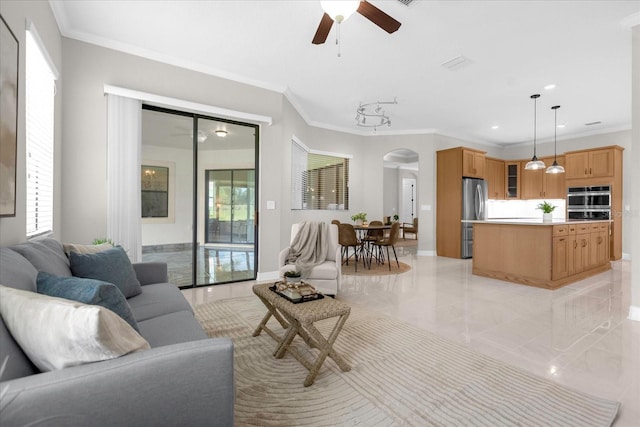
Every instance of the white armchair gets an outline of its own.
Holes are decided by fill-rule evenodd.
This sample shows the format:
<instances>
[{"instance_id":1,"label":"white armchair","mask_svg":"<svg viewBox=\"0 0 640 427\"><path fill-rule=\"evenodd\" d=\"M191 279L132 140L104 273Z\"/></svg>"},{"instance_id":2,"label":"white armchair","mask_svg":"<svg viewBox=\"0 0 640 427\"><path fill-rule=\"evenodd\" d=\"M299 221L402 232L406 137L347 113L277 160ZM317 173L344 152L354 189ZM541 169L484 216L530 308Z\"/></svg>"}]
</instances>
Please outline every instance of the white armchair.
<instances>
[{"instance_id":1,"label":"white armchair","mask_svg":"<svg viewBox=\"0 0 640 427\"><path fill-rule=\"evenodd\" d=\"M329 230L328 243L329 245L325 262L313 268L309 276L304 280L326 295L333 295L337 294L341 278L341 263L340 246L338 242L338 228L334 223L327 226ZM286 247L280 252L279 256L280 276L283 277L285 271L296 270L296 266L292 264L288 265L286 263L290 247ZM293 241L299 230L299 224L292 224L290 243Z\"/></svg>"}]
</instances>

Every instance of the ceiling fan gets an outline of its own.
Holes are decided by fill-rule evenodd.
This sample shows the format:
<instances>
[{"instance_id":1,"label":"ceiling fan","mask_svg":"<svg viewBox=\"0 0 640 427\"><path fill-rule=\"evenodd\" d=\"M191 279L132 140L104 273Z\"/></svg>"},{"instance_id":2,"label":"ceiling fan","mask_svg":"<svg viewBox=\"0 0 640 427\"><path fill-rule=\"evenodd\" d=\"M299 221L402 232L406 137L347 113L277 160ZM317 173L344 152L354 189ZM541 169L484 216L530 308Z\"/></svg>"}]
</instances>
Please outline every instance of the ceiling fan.
<instances>
[{"instance_id":1,"label":"ceiling fan","mask_svg":"<svg viewBox=\"0 0 640 427\"><path fill-rule=\"evenodd\" d=\"M334 22L339 24L345 20L353 13L357 12L390 34L398 30L401 25L401 23L373 5L365 0L359 1L321 1L321 6L325 12L322 18L312 41L313 44L323 44L326 40Z\"/></svg>"}]
</instances>

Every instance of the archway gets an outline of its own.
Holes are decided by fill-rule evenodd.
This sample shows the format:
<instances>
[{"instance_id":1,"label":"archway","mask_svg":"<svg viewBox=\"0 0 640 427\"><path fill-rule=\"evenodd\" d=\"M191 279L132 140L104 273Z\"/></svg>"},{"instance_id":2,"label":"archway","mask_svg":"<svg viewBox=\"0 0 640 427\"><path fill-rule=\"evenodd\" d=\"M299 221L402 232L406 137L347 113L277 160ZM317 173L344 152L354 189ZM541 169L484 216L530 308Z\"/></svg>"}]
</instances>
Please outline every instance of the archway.
<instances>
[{"instance_id":1,"label":"archway","mask_svg":"<svg viewBox=\"0 0 640 427\"><path fill-rule=\"evenodd\" d=\"M418 196L419 154L409 149L397 149L388 153L383 157L384 173L383 202L383 207L384 217L389 216L392 220L394 215L398 215L398 221L405 223L412 223L414 218L418 217Z\"/></svg>"}]
</instances>

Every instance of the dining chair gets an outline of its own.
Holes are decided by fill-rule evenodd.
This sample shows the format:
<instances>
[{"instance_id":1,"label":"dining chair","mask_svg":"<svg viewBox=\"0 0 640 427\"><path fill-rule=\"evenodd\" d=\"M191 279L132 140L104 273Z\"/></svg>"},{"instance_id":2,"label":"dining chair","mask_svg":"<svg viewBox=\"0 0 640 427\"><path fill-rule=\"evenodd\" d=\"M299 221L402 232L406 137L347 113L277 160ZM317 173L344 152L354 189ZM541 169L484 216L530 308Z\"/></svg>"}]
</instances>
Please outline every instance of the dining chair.
<instances>
[{"instance_id":1,"label":"dining chair","mask_svg":"<svg viewBox=\"0 0 640 427\"><path fill-rule=\"evenodd\" d=\"M338 233L339 243L342 247L342 257L343 261L347 266L350 257L349 252L350 247L354 247L355 269L356 273L359 253L362 254L363 247L363 243L358 240L355 230L352 224L344 223L338 224Z\"/></svg>"},{"instance_id":2,"label":"dining chair","mask_svg":"<svg viewBox=\"0 0 640 427\"><path fill-rule=\"evenodd\" d=\"M381 253L383 247L386 247L387 258L389 265L389 270L391 270L391 263L389 253L389 246L391 246L395 257L398 268L400 268L395 248L399 235L400 223L394 222L391 227L388 237L385 237L373 243L374 246L377 246L377 248Z\"/></svg>"},{"instance_id":3,"label":"dining chair","mask_svg":"<svg viewBox=\"0 0 640 427\"><path fill-rule=\"evenodd\" d=\"M336 219L335 219L331 221L331 224L339 225L340 223L340 221Z\"/></svg>"},{"instance_id":4,"label":"dining chair","mask_svg":"<svg viewBox=\"0 0 640 427\"><path fill-rule=\"evenodd\" d=\"M366 250L369 256L369 263L371 263L371 259L374 252L373 247L373 243L383 238L384 236L384 229L369 229L366 234L364 238L364 242L366 246ZM384 225L382 221L375 220L368 223L368 227L376 226L382 226ZM380 259L379 253L376 253L376 260L379 261Z\"/></svg>"},{"instance_id":5,"label":"dining chair","mask_svg":"<svg viewBox=\"0 0 640 427\"><path fill-rule=\"evenodd\" d=\"M418 218L414 218L412 223L403 223L403 228L402 226L403 232L403 240L406 240L406 233L411 233L415 235L415 239L417 240L418 226Z\"/></svg>"}]
</instances>

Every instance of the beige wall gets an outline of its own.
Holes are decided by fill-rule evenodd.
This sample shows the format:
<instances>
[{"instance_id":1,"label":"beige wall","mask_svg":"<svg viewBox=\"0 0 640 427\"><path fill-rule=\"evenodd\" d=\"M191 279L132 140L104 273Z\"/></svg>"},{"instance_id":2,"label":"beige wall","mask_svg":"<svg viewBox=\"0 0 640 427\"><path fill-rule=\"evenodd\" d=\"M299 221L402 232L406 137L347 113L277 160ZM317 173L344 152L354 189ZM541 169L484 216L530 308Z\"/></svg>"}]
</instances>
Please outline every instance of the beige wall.
<instances>
[{"instance_id":1,"label":"beige wall","mask_svg":"<svg viewBox=\"0 0 640 427\"><path fill-rule=\"evenodd\" d=\"M305 219L329 221L334 217L347 222L354 211L366 211L371 218L381 218L386 214L381 193L386 184L383 171L383 156L394 149L411 149L419 155L418 192L418 214L420 218L419 253L428 254L435 252L435 151L462 145L487 151L488 155L505 159L530 157L531 145L502 150L501 146L472 143L437 134L360 136L309 126L282 94L161 63L61 37L47 2L0 2L0 11L21 40L21 79L24 80L24 22L26 17L34 21L61 73L56 100L56 183L55 212L56 237L64 241L85 243L106 233L106 102L102 88L107 84L249 113L272 116L273 125L260 125L259 190L259 271L264 274L277 270L277 251L288 242L290 224ZM316 211L290 211L290 144L293 134L312 149L352 155L350 205L350 212ZM559 141L559 152L615 144L625 147L625 205L631 202L626 198L638 190L637 168L633 169L630 164L631 131ZM20 132L18 158L18 217L0 219L0 244L11 244L24 240L24 132ZM24 87L20 87L21 110L19 128L24 129ZM553 154L553 144L546 142L539 145L539 154ZM623 251L631 253L630 238L623 239ZM276 201L276 210L266 210L266 201ZM429 205L431 210L421 210L422 205ZM639 89L636 76L634 93ZM636 131L635 146L639 145Z\"/></svg>"},{"instance_id":2,"label":"beige wall","mask_svg":"<svg viewBox=\"0 0 640 427\"><path fill-rule=\"evenodd\" d=\"M26 240L26 182L25 103L25 71L26 21L30 20L34 25L43 42L48 53L60 74L64 74L62 56L62 39L55 20L48 3L43 1L18 1L2 0L0 4L0 12L19 42L18 122L17 167L16 216L0 218L0 245L10 245ZM61 125L62 121L62 114L63 82L59 81L56 84L55 110L54 161L55 169L59 171L61 167L62 137ZM56 173L54 187L54 237L60 237L61 223L61 187L60 174Z\"/></svg>"}]
</instances>

